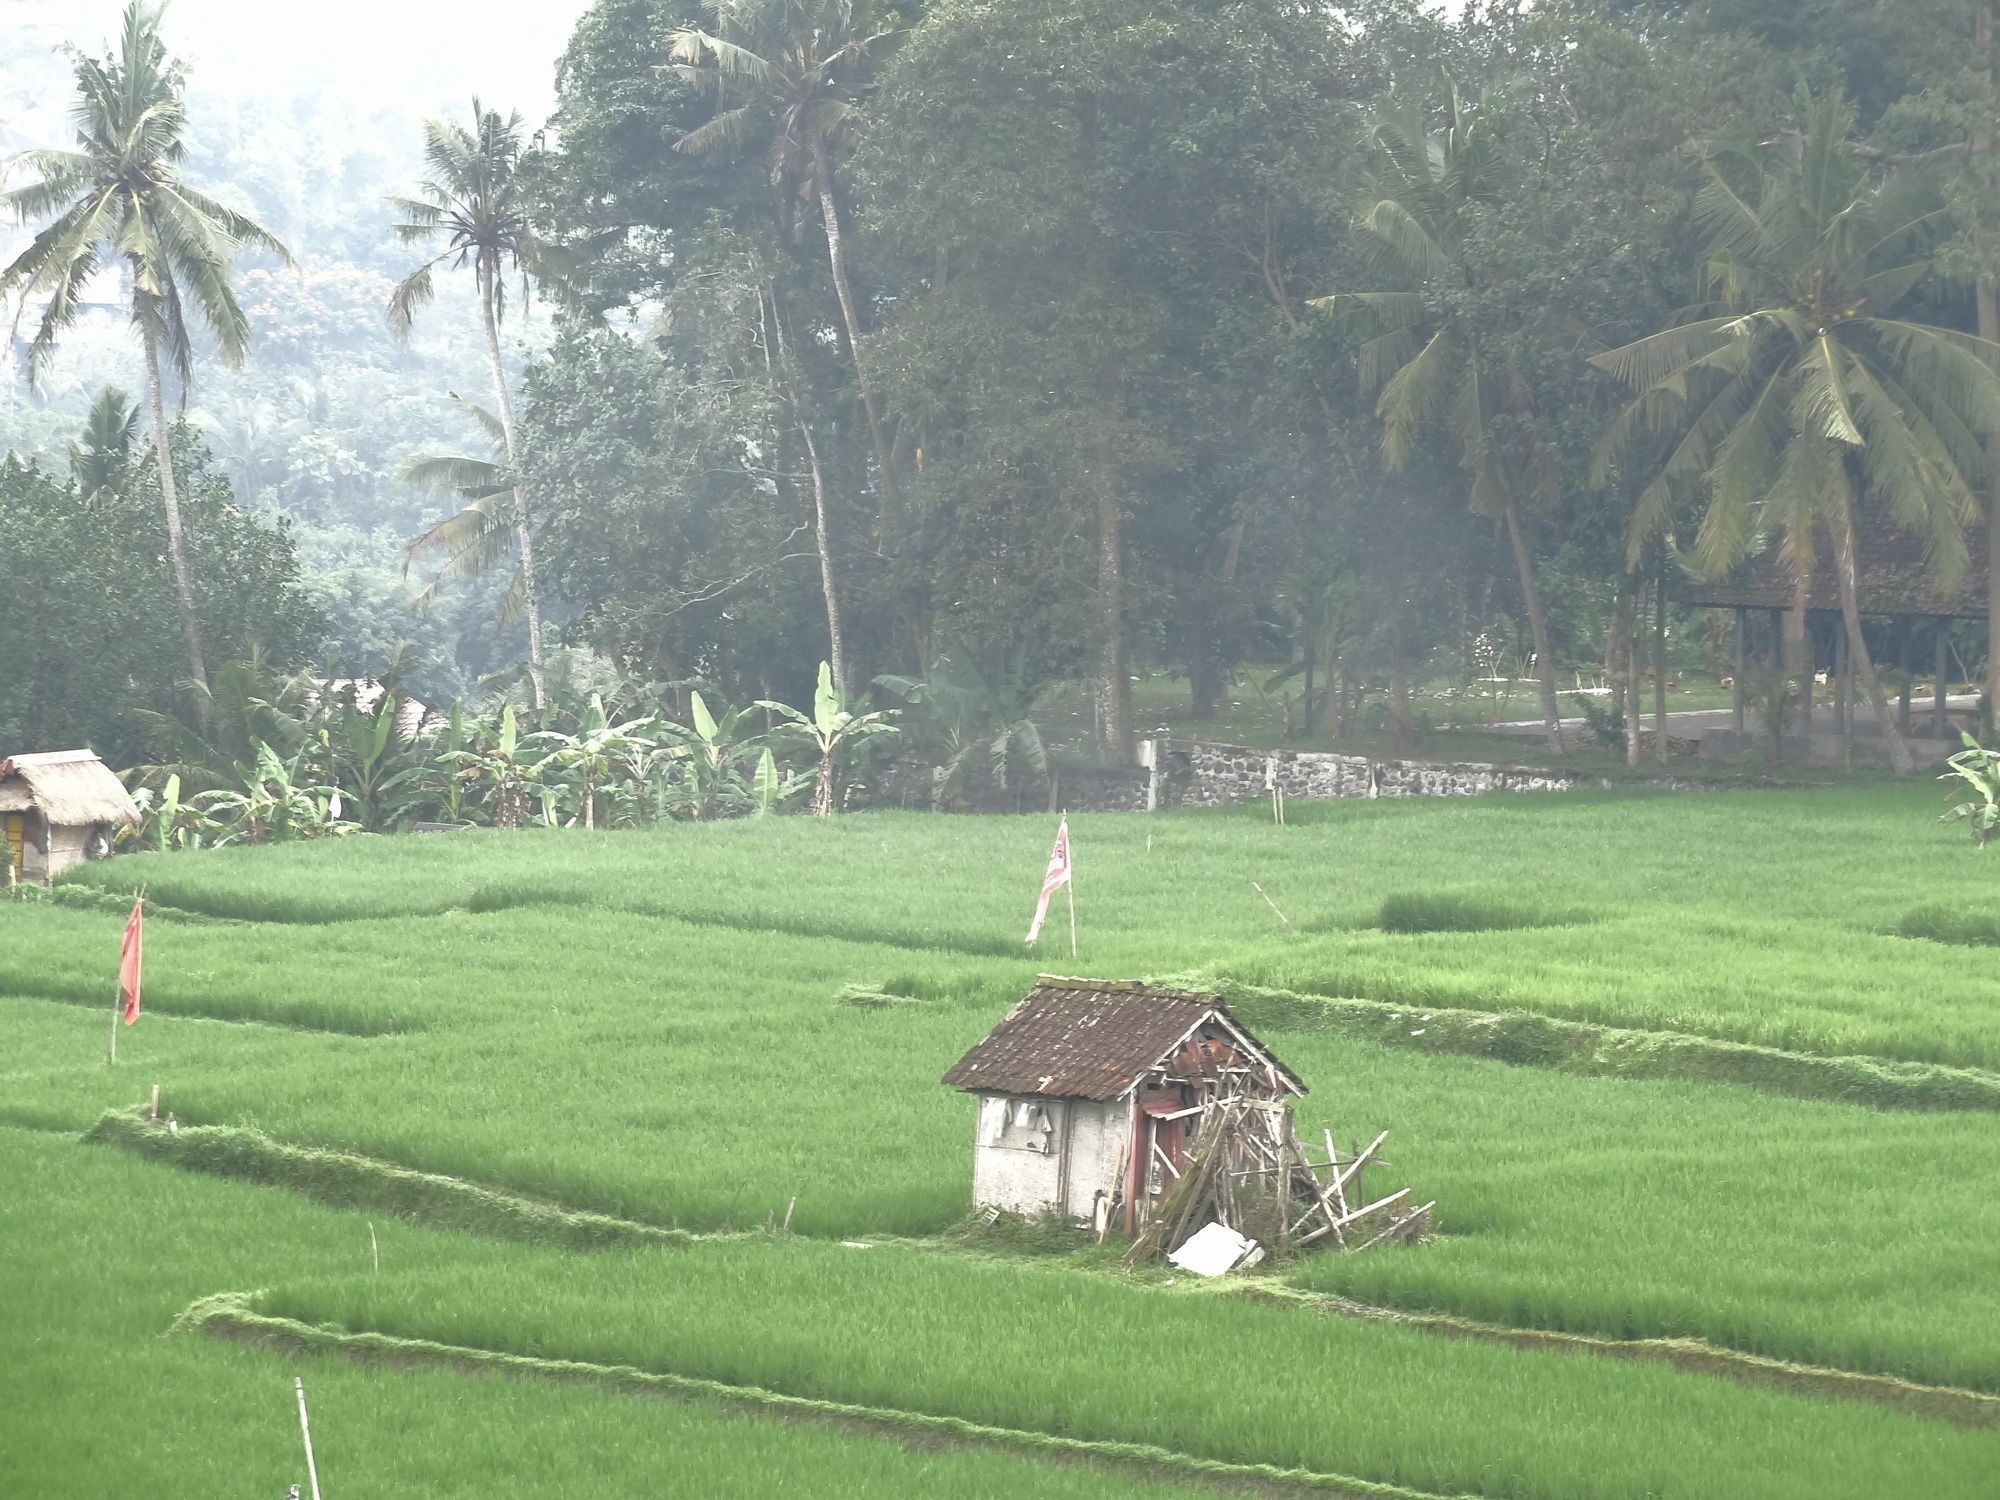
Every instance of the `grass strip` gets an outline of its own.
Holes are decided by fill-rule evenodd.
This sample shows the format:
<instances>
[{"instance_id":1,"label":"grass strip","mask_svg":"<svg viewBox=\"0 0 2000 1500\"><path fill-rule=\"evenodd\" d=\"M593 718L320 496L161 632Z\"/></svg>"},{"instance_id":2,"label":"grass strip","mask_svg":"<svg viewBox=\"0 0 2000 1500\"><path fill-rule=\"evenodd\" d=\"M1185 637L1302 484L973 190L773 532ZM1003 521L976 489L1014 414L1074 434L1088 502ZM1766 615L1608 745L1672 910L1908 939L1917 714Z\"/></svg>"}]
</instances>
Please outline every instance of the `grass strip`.
<instances>
[{"instance_id":1,"label":"grass strip","mask_svg":"<svg viewBox=\"0 0 2000 1500\"><path fill-rule=\"evenodd\" d=\"M178 996L161 996L149 987L145 996L147 1013L177 1019L314 1034L371 1038L404 1035L425 1029L419 1024L397 1024L392 1018L378 1019L319 1004L297 1006L290 1010L261 1005L238 1006L227 1000L206 1005L191 1004ZM0 972L0 997L105 1011L109 1007L102 995L88 996L69 991L17 987L6 973Z\"/></svg>"},{"instance_id":2,"label":"grass strip","mask_svg":"<svg viewBox=\"0 0 2000 1500\"><path fill-rule=\"evenodd\" d=\"M1679 1032L1649 1031L1559 1019L1531 1012L1488 1012L1296 993L1202 975L1180 975L1163 981L1223 994L1240 1020L1268 1031L1335 1032L1420 1051L1468 1055L1583 1075L1646 1079L1680 1079L1737 1084L1769 1093L1886 1109L1925 1111L2000 1110L2000 1075L1982 1070L1859 1056L1821 1056Z\"/></svg>"},{"instance_id":3,"label":"grass strip","mask_svg":"<svg viewBox=\"0 0 2000 1500\"><path fill-rule=\"evenodd\" d=\"M2000 946L2000 917L1988 905L1962 906L1939 903L1926 903L1912 908L1901 918L1895 930L1899 936L1961 946Z\"/></svg>"},{"instance_id":4,"label":"grass strip","mask_svg":"<svg viewBox=\"0 0 2000 1500\"><path fill-rule=\"evenodd\" d=\"M106 1112L84 1138L190 1171L284 1187L325 1205L383 1213L433 1228L576 1251L638 1247L683 1247L693 1242L693 1234L592 1213L572 1211L436 1174L415 1171L356 1154L282 1143L248 1127L187 1125L172 1131L145 1118L142 1107Z\"/></svg>"},{"instance_id":5,"label":"grass strip","mask_svg":"<svg viewBox=\"0 0 2000 1500\"><path fill-rule=\"evenodd\" d=\"M122 918L129 914L133 897L125 891L67 882L59 882L43 893L43 897L56 905L81 910L101 912ZM159 903L148 898L145 907L146 918L199 926L228 926L243 925L239 919Z\"/></svg>"},{"instance_id":6,"label":"grass strip","mask_svg":"<svg viewBox=\"0 0 2000 1500\"><path fill-rule=\"evenodd\" d=\"M861 1424L890 1433L925 1433L1039 1455L1140 1467L1207 1480L1295 1489L1357 1500L1473 1500L1468 1496L1445 1496L1357 1478L1302 1469L1208 1459L1154 1445L1089 1439L983 1424L956 1417L792 1395L764 1388L623 1366L525 1356L373 1332L343 1332L257 1311L252 1293L221 1293L194 1302L173 1322L171 1333L198 1333L291 1354L337 1354L366 1363L592 1383L625 1393L701 1398L787 1416Z\"/></svg>"},{"instance_id":7,"label":"grass strip","mask_svg":"<svg viewBox=\"0 0 2000 1500\"><path fill-rule=\"evenodd\" d=\"M1501 1326L1445 1314L1412 1312L1264 1283L1244 1286L1232 1295L1282 1306L1303 1306L1331 1315L1407 1325L1446 1337L1496 1343L1519 1349L1538 1349L1667 1364L1677 1369L1781 1389L1798 1395L1866 1403L1963 1428L2000 1428L2000 1396L1950 1387L1926 1385L1894 1378L1776 1360L1690 1338L1614 1339L1547 1330Z\"/></svg>"},{"instance_id":8,"label":"grass strip","mask_svg":"<svg viewBox=\"0 0 2000 1500\"><path fill-rule=\"evenodd\" d=\"M1435 932L1470 932L1587 924L1594 917L1580 908L1545 906L1525 902L1513 897L1473 891L1405 891L1384 897L1377 921L1383 931L1409 934Z\"/></svg>"}]
</instances>

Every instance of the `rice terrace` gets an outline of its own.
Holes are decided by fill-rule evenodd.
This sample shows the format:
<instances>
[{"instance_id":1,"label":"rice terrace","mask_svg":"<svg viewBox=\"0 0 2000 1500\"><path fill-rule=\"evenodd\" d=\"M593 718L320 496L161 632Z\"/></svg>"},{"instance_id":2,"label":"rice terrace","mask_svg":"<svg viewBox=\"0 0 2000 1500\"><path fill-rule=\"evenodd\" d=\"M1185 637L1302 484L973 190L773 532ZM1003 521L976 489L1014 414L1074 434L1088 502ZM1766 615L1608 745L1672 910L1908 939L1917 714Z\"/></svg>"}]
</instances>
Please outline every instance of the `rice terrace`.
<instances>
[{"instance_id":1,"label":"rice terrace","mask_svg":"<svg viewBox=\"0 0 2000 1500\"><path fill-rule=\"evenodd\" d=\"M937 1080L1035 981L1016 929L1047 824L918 814L307 843L92 863L51 902L0 906L10 1281L6 1429L0 1452L15 1494L105 1493L171 1468L178 1493L267 1493L298 1467L281 1387L302 1370L328 1494L587 1493L647 1493L664 1467L701 1493L1194 1493L1217 1483L1271 1493L1523 1496L1986 1496L2000 1455L2000 1328L1990 1311L2000 1158L2000 983L1981 950L1897 934L1944 862L1972 857L1927 817L1928 796L1896 788L1676 796L1636 793L1294 804L1283 828L1262 808L1075 819L1083 969L1211 988L1307 1081L1300 1131L1348 1139L1393 1124L1395 1170L1439 1201L1430 1243L1315 1254L1212 1282L1157 1266L1129 1273L1087 1233L969 1218L971 1102ZM107 966L132 884L149 889L147 1009L112 1071L102 1062ZM1455 931L1384 930L1383 909L1454 897ZM1513 916L1540 902L1554 925L1478 931L1466 915L1484 902ZM1595 1051L1524 1025L1537 1017L1601 1028ZM1253 874L1291 920L1287 931L1248 887Z\"/></svg>"}]
</instances>

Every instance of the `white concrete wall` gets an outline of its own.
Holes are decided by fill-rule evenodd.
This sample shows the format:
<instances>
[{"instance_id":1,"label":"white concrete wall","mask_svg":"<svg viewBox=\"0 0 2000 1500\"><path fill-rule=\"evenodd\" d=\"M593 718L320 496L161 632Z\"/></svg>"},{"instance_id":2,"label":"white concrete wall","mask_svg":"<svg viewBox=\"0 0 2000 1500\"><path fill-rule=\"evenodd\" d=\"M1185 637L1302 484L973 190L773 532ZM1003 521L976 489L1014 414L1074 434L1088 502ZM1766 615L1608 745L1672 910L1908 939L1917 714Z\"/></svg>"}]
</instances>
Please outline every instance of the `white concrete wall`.
<instances>
[{"instance_id":1,"label":"white concrete wall","mask_svg":"<svg viewBox=\"0 0 2000 1500\"><path fill-rule=\"evenodd\" d=\"M1064 1128L1064 1100L1017 1100L1009 1096L981 1094L976 1118L973 1181L974 1206L991 1206L1027 1216L1061 1205L1063 1153L1068 1132ZM1040 1106L1051 1129L1045 1134L1009 1125L994 1129L995 1107L1011 1112L1023 1102ZM1047 1150L1030 1149L1028 1142L1046 1143Z\"/></svg>"},{"instance_id":2,"label":"white concrete wall","mask_svg":"<svg viewBox=\"0 0 2000 1500\"><path fill-rule=\"evenodd\" d=\"M1116 1195L1118 1176L1123 1165L1130 1106L1126 1099L1098 1102L1080 1099L1069 1101L1071 1112L1068 1139L1065 1212L1078 1222L1090 1223L1099 1191L1108 1197Z\"/></svg>"}]
</instances>

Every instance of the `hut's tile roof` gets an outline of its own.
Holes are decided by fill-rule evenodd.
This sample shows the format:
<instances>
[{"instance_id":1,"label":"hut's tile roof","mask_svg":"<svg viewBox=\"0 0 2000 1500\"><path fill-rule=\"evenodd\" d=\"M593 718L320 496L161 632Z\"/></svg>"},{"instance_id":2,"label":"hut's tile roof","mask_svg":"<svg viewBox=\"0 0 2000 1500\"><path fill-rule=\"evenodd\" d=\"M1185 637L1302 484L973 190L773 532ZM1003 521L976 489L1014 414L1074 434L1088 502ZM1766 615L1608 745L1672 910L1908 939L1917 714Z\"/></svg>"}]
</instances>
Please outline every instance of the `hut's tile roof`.
<instances>
[{"instance_id":1,"label":"hut's tile roof","mask_svg":"<svg viewBox=\"0 0 2000 1500\"><path fill-rule=\"evenodd\" d=\"M1229 1014L1216 995L1152 988L1122 982L1046 977L942 1077L942 1083L973 1091L1108 1100L1124 1094L1209 1017ZM1297 1080L1274 1059L1268 1059L1295 1086Z\"/></svg>"},{"instance_id":2,"label":"hut's tile roof","mask_svg":"<svg viewBox=\"0 0 2000 1500\"><path fill-rule=\"evenodd\" d=\"M49 824L57 826L87 826L100 823L137 822L138 811L122 783L90 750L72 750L15 755L0 762L0 806L10 811L29 806L38 809Z\"/></svg>"}]
</instances>

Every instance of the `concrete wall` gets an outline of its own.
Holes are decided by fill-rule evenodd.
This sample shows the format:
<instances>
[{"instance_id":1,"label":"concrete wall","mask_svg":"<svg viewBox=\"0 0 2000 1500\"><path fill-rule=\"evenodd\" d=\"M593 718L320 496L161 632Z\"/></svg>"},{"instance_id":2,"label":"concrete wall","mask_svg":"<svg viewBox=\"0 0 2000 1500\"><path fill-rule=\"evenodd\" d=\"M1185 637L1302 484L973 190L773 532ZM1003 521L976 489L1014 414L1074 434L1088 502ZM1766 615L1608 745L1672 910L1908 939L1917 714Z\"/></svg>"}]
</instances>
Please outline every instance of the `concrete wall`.
<instances>
[{"instance_id":1,"label":"concrete wall","mask_svg":"<svg viewBox=\"0 0 2000 1500\"><path fill-rule=\"evenodd\" d=\"M1012 1213L1031 1215L1060 1204L1062 1197L1063 1155L1069 1141L1063 1101L1018 1098L994 1094L980 1094L975 1127L973 1198L975 1206L994 1206ZM1018 1111L1023 1105L1038 1110L1047 1130L1020 1125Z\"/></svg>"},{"instance_id":2,"label":"concrete wall","mask_svg":"<svg viewBox=\"0 0 2000 1500\"><path fill-rule=\"evenodd\" d=\"M981 1094L976 1116L973 1173L973 1201L976 1207L991 1206L1026 1216L1053 1210L1088 1225L1100 1192L1111 1194L1123 1160L1130 1105L1124 1100L1104 1102ZM1019 1115L1024 1106L1039 1123L1023 1126Z\"/></svg>"},{"instance_id":3,"label":"concrete wall","mask_svg":"<svg viewBox=\"0 0 2000 1500\"><path fill-rule=\"evenodd\" d=\"M1091 1224L1100 1192L1107 1203L1116 1192L1118 1175L1123 1165L1131 1107L1125 1099L1100 1102L1079 1099L1070 1101L1071 1119L1067 1160L1065 1211L1075 1222Z\"/></svg>"}]
</instances>

